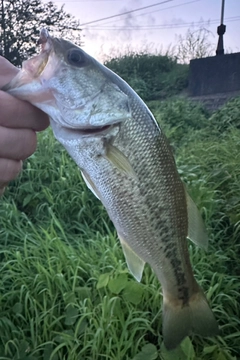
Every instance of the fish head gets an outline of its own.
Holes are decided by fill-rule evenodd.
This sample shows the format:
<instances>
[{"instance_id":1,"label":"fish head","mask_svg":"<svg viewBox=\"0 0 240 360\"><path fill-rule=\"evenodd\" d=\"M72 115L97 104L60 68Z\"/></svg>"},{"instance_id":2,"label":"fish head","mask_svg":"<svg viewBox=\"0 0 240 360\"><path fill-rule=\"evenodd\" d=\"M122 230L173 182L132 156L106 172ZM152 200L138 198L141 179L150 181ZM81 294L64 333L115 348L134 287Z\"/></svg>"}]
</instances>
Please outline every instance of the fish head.
<instances>
[{"instance_id":1,"label":"fish head","mask_svg":"<svg viewBox=\"0 0 240 360\"><path fill-rule=\"evenodd\" d=\"M21 99L26 100L46 112L52 121L59 126L72 129L92 130L121 123L131 117L128 97L111 78L111 71L107 69L79 47L68 41L62 39L51 37L46 29L42 29L40 33L40 37L38 42L41 46L41 52L36 56L23 62L22 69L2 90L6 91L11 94Z\"/></svg>"}]
</instances>

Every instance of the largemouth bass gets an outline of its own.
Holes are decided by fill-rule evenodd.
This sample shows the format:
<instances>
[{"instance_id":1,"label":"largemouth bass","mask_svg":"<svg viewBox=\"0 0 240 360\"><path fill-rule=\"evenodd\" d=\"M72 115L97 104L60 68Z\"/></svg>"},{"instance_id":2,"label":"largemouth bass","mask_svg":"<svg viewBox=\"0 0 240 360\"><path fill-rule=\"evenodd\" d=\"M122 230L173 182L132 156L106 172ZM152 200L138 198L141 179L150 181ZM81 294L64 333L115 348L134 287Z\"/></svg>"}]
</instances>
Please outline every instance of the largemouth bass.
<instances>
[{"instance_id":1,"label":"largemouth bass","mask_svg":"<svg viewBox=\"0 0 240 360\"><path fill-rule=\"evenodd\" d=\"M17 97L28 101L44 111L49 115L52 129L57 140L63 145L79 167L87 185L104 205L117 231L129 269L135 278L140 282L145 262L150 264L161 284L163 296L163 335L165 346L169 349L173 349L191 332L205 336L212 336L218 334L218 326L204 294L194 278L187 247L187 237L200 246L207 247L207 237L201 217L194 203L188 195L178 174L172 151L166 138L150 111L141 99L125 81L87 54L80 48L65 40L51 37L46 30L42 28L39 41L42 48L40 54L23 63L22 69L12 81L4 87L4 90Z\"/></svg>"}]
</instances>

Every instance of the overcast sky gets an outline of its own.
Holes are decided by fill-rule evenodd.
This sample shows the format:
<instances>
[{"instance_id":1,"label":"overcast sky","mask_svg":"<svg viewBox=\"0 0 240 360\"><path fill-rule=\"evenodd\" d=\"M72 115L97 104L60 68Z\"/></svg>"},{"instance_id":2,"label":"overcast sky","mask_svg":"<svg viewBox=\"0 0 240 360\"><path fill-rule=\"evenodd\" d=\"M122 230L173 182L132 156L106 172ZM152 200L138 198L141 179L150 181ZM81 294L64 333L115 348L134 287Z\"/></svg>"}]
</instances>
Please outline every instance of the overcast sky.
<instances>
[{"instance_id":1,"label":"overcast sky","mask_svg":"<svg viewBox=\"0 0 240 360\"><path fill-rule=\"evenodd\" d=\"M166 50L170 44L175 45L179 34L184 35L189 27L194 26L195 30L201 24L213 33L209 37L210 41L217 45L218 37L216 33L220 20L221 8L222 0L166 0L164 1L150 0L55 0L53 2L59 7L65 3L64 9L76 17L83 24L114 15L144 7L148 7L139 11L131 12L125 15L97 22L87 25L83 25L82 38L84 42L84 50L100 59L103 53L109 55L113 52L112 48L122 50L127 46L134 50L146 47L146 45L152 49L159 49ZM224 23L227 27L224 37L224 45L225 49L236 52L240 51L240 38L239 34L240 26L240 0L225 0L225 6ZM150 7L149 5L160 4L155 6Z\"/></svg>"}]
</instances>

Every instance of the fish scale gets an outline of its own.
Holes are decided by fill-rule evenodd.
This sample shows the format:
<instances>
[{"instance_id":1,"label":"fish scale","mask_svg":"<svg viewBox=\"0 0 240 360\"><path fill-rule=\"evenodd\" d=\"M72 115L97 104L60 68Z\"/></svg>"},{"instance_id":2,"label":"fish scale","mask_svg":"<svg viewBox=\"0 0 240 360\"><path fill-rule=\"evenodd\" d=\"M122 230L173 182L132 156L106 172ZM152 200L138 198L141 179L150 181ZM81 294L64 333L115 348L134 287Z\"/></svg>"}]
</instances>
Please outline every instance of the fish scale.
<instances>
[{"instance_id":1,"label":"fish scale","mask_svg":"<svg viewBox=\"0 0 240 360\"><path fill-rule=\"evenodd\" d=\"M39 42L42 47L41 54L23 63L23 67L19 74L2 89L21 99L27 100L47 113L56 139L62 144L79 167L87 185L101 201L105 207L117 231L129 269L135 278L140 282L145 262L151 266L161 283L163 296L163 335L165 346L169 349L175 349L186 336L195 333L205 336L213 336L218 334L218 326L204 294L194 278L190 262L186 237L206 249L207 237L201 216L192 200L187 193L178 173L170 145L147 106L125 81L73 44L65 40L51 37L46 30L42 29Z\"/></svg>"},{"instance_id":2,"label":"fish scale","mask_svg":"<svg viewBox=\"0 0 240 360\"><path fill-rule=\"evenodd\" d=\"M177 173L175 163L167 141L146 108L139 106L132 106L131 93L125 90L129 97L130 108L132 109L132 120L123 123L118 134L112 143L127 156L138 178L134 179L122 174L115 168L104 158L105 166L101 162L98 167L93 165L90 159L82 164L81 160L85 157L84 152L88 153L85 143L79 150L79 156L75 160L81 169L87 172L98 190L102 201L119 234L143 260L151 265L162 283L169 283L169 278L173 277L171 283L177 286L190 286L194 281L192 273L188 268L189 278L188 283L184 275L189 262L187 258L188 254L186 250L187 222L186 204L184 188ZM138 138L138 148L134 147ZM176 292L182 296L182 290ZM149 139L154 139L149 146ZM188 302L189 298L185 298L184 302ZM151 253L146 251L151 247ZM124 83L120 88L124 90ZM170 243L173 248L169 250ZM168 157L168 163L164 159ZM174 182L168 178L174 178ZM139 138L139 133L143 135ZM104 181L98 180L104 178Z\"/></svg>"}]
</instances>

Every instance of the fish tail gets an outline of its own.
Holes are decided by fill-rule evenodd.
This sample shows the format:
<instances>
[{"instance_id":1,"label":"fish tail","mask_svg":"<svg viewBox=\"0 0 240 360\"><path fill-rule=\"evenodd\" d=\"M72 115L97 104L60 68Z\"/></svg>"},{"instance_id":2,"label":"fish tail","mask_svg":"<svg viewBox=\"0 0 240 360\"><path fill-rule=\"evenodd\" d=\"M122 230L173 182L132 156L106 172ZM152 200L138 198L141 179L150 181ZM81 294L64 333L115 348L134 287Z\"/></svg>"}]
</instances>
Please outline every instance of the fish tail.
<instances>
[{"instance_id":1,"label":"fish tail","mask_svg":"<svg viewBox=\"0 0 240 360\"><path fill-rule=\"evenodd\" d=\"M190 298L187 304L183 304L180 300L164 298L163 305L163 337L165 346L169 351L177 347L185 337L193 333L208 337L217 335L219 331L217 323L213 313L201 288L199 288L199 291Z\"/></svg>"}]
</instances>

